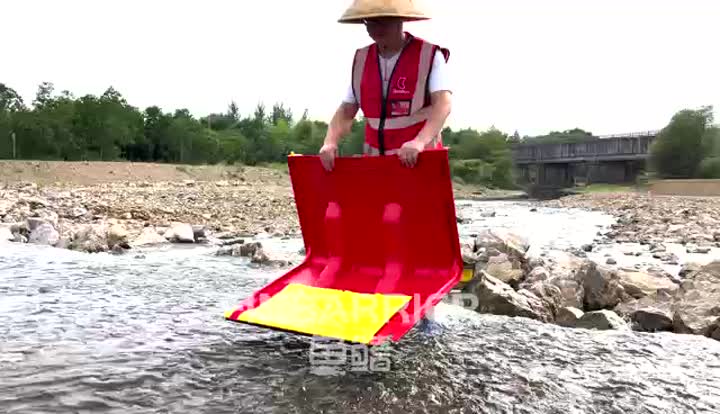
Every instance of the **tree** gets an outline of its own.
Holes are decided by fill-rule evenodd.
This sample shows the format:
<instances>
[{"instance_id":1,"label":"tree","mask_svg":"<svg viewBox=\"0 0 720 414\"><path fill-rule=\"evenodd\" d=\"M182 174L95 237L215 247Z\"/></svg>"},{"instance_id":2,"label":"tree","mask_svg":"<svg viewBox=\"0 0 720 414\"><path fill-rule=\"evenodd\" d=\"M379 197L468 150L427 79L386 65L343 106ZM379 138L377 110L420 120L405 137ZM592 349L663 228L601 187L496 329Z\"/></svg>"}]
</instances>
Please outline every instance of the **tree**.
<instances>
[{"instance_id":1,"label":"tree","mask_svg":"<svg viewBox=\"0 0 720 414\"><path fill-rule=\"evenodd\" d=\"M685 109L675 114L668 125L659 133L651 148L650 157L651 165L661 177L690 178L697 174L699 165L703 158L703 139L712 123L713 119L712 107L703 107L697 110ZM709 138L705 138L707 148Z\"/></svg>"},{"instance_id":2,"label":"tree","mask_svg":"<svg viewBox=\"0 0 720 414\"><path fill-rule=\"evenodd\" d=\"M234 100L229 104L228 109L227 116L235 122L239 121L239 113L238 108Z\"/></svg>"}]
</instances>

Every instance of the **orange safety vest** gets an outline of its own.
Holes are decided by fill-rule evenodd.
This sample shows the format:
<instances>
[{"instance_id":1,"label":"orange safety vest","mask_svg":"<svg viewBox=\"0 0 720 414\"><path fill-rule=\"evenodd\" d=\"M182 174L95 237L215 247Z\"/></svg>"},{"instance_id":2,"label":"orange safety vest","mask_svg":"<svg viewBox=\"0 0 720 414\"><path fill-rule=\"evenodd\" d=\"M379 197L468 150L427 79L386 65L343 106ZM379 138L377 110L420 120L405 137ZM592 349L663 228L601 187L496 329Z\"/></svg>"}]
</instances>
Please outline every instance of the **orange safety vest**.
<instances>
[{"instance_id":1,"label":"orange safety vest","mask_svg":"<svg viewBox=\"0 0 720 414\"><path fill-rule=\"evenodd\" d=\"M387 95L383 96L383 85L379 63L379 54L377 45L373 44L357 50L353 61L352 84L353 93L366 119L364 153L370 155L394 155L405 142L414 139L424 126L430 114L430 105L429 80L435 53L440 50L447 62L450 51L406 33L408 41L402 50L393 70L388 87ZM442 148L442 137L437 137L428 147Z\"/></svg>"}]
</instances>

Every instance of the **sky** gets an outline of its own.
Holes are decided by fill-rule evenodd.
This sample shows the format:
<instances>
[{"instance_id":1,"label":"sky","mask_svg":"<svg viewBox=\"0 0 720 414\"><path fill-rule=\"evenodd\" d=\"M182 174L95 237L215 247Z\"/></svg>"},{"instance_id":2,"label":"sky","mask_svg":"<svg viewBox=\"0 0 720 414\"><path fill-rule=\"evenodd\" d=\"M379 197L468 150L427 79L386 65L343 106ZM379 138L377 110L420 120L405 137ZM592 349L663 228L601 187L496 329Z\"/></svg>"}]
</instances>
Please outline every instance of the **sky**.
<instances>
[{"instance_id":1,"label":"sky","mask_svg":"<svg viewBox=\"0 0 720 414\"><path fill-rule=\"evenodd\" d=\"M111 84L135 107L159 106L168 112L187 107L196 116L225 111L230 100L236 100L242 114L249 114L260 101L268 107L281 101L298 116L307 108L311 118L328 122L348 87L354 50L371 42L362 26L336 23L352 0L171 0L22 0L0 0L0 81L15 89L30 104L41 81L53 82L57 91L68 90L77 96L102 93ZM454 86L452 113L446 124L452 127L485 129L494 126L506 132L533 135L579 127L599 135L661 129L679 109L714 105L717 122L720 117L720 0L424 0L433 20L406 24L405 30L451 50L449 68Z\"/></svg>"}]
</instances>

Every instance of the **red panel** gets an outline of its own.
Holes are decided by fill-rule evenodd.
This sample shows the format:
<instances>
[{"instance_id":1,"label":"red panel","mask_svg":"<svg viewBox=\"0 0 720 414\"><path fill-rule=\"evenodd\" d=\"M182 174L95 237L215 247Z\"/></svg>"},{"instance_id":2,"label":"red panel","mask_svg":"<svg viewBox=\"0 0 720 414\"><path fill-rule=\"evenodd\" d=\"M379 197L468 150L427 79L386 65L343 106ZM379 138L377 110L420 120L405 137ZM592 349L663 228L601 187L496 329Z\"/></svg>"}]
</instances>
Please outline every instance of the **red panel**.
<instances>
[{"instance_id":1,"label":"red panel","mask_svg":"<svg viewBox=\"0 0 720 414\"><path fill-rule=\"evenodd\" d=\"M290 283L300 283L312 286L354 291L360 293L394 293L414 296L407 308L394 316L376 335L373 344L378 344L387 338L398 340L431 308L460 281L463 265L460 250L447 149L421 152L416 166L412 169L402 166L397 156L371 157L339 157L332 172L324 171L318 156L292 156L288 159L290 175L307 255L304 262L258 291L242 303L231 319L235 318L244 310L256 307Z\"/></svg>"}]
</instances>

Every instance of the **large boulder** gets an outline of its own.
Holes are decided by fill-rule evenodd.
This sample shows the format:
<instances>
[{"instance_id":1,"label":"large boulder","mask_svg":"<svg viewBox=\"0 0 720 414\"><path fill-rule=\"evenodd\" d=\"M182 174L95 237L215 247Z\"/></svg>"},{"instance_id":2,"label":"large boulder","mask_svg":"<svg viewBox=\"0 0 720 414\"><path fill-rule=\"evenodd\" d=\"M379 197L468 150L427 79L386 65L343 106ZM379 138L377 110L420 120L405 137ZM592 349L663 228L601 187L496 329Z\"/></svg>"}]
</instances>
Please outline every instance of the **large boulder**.
<instances>
[{"instance_id":1,"label":"large boulder","mask_svg":"<svg viewBox=\"0 0 720 414\"><path fill-rule=\"evenodd\" d=\"M512 263L517 263L525 265L527 262L526 254L529 249L529 242L524 238L505 229L497 228L495 229L485 230L476 236L474 250L477 252L485 250L495 249L500 252L507 254Z\"/></svg>"},{"instance_id":2,"label":"large boulder","mask_svg":"<svg viewBox=\"0 0 720 414\"><path fill-rule=\"evenodd\" d=\"M108 246L123 245L127 245L128 241L129 234L127 230L123 226L119 224L115 224L108 230L107 234L107 238Z\"/></svg>"},{"instance_id":3,"label":"large boulder","mask_svg":"<svg viewBox=\"0 0 720 414\"><path fill-rule=\"evenodd\" d=\"M676 300L673 306L673 319L675 332L702 335L710 337L717 337L720 333L716 333L720 328L720 261L716 261L691 274L687 275L676 296Z\"/></svg>"},{"instance_id":4,"label":"large boulder","mask_svg":"<svg viewBox=\"0 0 720 414\"><path fill-rule=\"evenodd\" d=\"M91 253L105 252L108 250L107 233L107 226L102 224L84 225L76 232L72 241L70 244L70 249Z\"/></svg>"},{"instance_id":5,"label":"large boulder","mask_svg":"<svg viewBox=\"0 0 720 414\"><path fill-rule=\"evenodd\" d=\"M628 298L621 284L617 271L603 267L599 267L596 263L587 260L583 265L579 272L583 284L584 296L584 310L591 311L613 308Z\"/></svg>"},{"instance_id":6,"label":"large boulder","mask_svg":"<svg viewBox=\"0 0 720 414\"><path fill-rule=\"evenodd\" d=\"M556 315L555 324L566 327L576 327L579 320L583 317L584 313L582 310L572 307L564 307L559 309Z\"/></svg>"},{"instance_id":7,"label":"large boulder","mask_svg":"<svg viewBox=\"0 0 720 414\"><path fill-rule=\"evenodd\" d=\"M562 307L563 299L562 293L558 287L552 284L546 282L540 281L528 287L521 288L521 290L527 290L542 300L544 306L554 318Z\"/></svg>"},{"instance_id":8,"label":"large boulder","mask_svg":"<svg viewBox=\"0 0 720 414\"><path fill-rule=\"evenodd\" d=\"M59 242L60 236L58 232L51 224L47 223L43 223L33 230L30 234L29 243L45 245L54 246Z\"/></svg>"},{"instance_id":9,"label":"large boulder","mask_svg":"<svg viewBox=\"0 0 720 414\"><path fill-rule=\"evenodd\" d=\"M663 275L651 274L635 271L621 270L617 272L620 284L628 295L637 299L654 294L659 290L664 290L671 293L675 291L679 288L671 279Z\"/></svg>"},{"instance_id":10,"label":"large boulder","mask_svg":"<svg viewBox=\"0 0 720 414\"><path fill-rule=\"evenodd\" d=\"M517 292L507 284L483 272L482 276L472 281L468 286L466 290L475 295L478 301L478 306L475 310L481 313L486 313L516 317L525 317L547 322L552 320L552 316L550 312L544 305L542 300L532 293L526 290L521 290Z\"/></svg>"},{"instance_id":11,"label":"large boulder","mask_svg":"<svg viewBox=\"0 0 720 414\"><path fill-rule=\"evenodd\" d=\"M184 223L172 223L170 229L165 232L164 237L169 241L173 243L195 243L195 233L191 225Z\"/></svg>"},{"instance_id":12,"label":"large boulder","mask_svg":"<svg viewBox=\"0 0 720 414\"><path fill-rule=\"evenodd\" d=\"M626 319L631 321L633 330L647 332L673 331L672 297L670 293L660 290L651 295L646 296L619 305L615 308L615 312Z\"/></svg>"},{"instance_id":13,"label":"large boulder","mask_svg":"<svg viewBox=\"0 0 720 414\"><path fill-rule=\"evenodd\" d=\"M489 257L486 265L484 265L484 269L480 268L479 270L485 270L489 275L513 286L517 286L524 276L524 272L520 267L520 263L516 261L515 262L511 261L507 254L501 253L499 256Z\"/></svg>"},{"instance_id":14,"label":"large boulder","mask_svg":"<svg viewBox=\"0 0 720 414\"><path fill-rule=\"evenodd\" d=\"M581 309L584 307L584 287L580 275L580 270L583 265L583 261L570 253L558 251L551 251L546 258L546 265L549 269L549 278L546 282L553 285L560 289L561 299L560 307L573 307Z\"/></svg>"},{"instance_id":15,"label":"large boulder","mask_svg":"<svg viewBox=\"0 0 720 414\"><path fill-rule=\"evenodd\" d=\"M137 247L160 245L169 243L167 239L162 236L152 227L144 227L140 235L132 241L131 245Z\"/></svg>"},{"instance_id":16,"label":"large boulder","mask_svg":"<svg viewBox=\"0 0 720 414\"><path fill-rule=\"evenodd\" d=\"M607 310L602 310L585 313L577 322L576 327L578 328L600 330L629 330L629 327L623 319L614 312Z\"/></svg>"}]
</instances>

